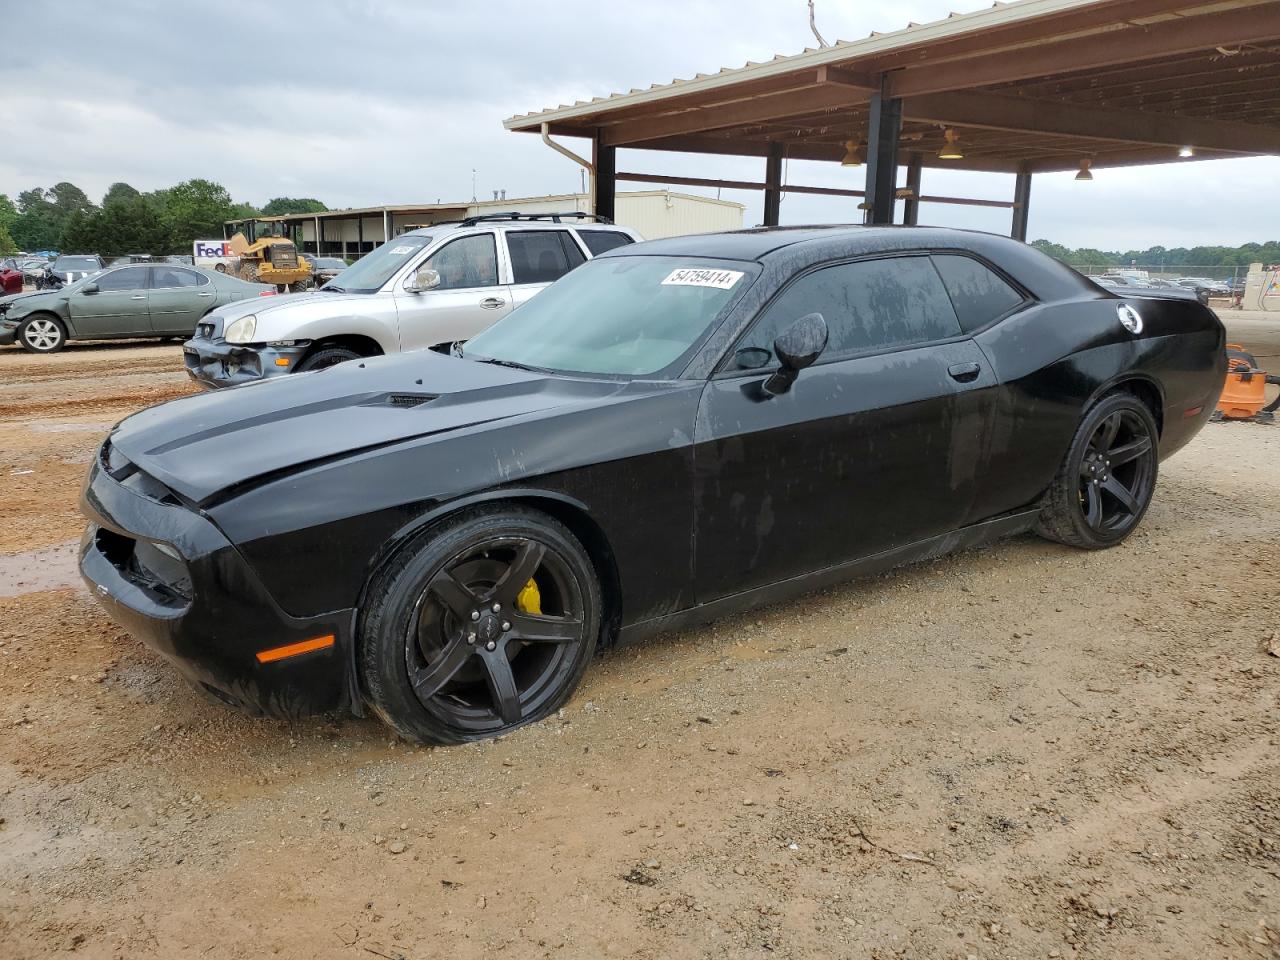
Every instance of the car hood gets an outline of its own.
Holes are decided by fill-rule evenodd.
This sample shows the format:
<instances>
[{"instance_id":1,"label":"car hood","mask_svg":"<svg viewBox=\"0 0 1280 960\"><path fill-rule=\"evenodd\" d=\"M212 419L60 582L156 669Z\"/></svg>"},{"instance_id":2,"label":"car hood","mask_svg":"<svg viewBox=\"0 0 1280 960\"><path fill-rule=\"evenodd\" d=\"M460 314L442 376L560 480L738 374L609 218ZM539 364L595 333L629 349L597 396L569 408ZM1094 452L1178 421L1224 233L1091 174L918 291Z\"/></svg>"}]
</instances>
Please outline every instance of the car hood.
<instances>
[{"instance_id":1,"label":"car hood","mask_svg":"<svg viewBox=\"0 0 1280 960\"><path fill-rule=\"evenodd\" d=\"M134 415L119 423L109 438L113 449L186 499L202 504L234 488L244 488L258 480L353 453L523 415L596 402L627 389L624 382L584 380L550 376L422 351L346 363L320 371L173 400Z\"/></svg>"},{"instance_id":2,"label":"car hood","mask_svg":"<svg viewBox=\"0 0 1280 960\"><path fill-rule=\"evenodd\" d=\"M311 292L285 294L240 301L219 307L214 313L228 321L250 314L255 314L261 319L277 313L311 307L329 310L336 304L362 301L367 302L370 295Z\"/></svg>"}]
</instances>

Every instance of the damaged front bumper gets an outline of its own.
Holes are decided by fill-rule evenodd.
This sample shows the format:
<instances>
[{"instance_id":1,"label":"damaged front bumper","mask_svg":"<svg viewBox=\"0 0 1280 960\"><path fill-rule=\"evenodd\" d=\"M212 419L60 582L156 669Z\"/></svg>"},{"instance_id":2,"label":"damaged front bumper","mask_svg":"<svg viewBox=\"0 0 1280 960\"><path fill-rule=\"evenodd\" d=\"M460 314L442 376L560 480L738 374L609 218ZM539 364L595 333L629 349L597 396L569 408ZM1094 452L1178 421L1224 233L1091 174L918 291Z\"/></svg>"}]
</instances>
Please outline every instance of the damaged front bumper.
<instances>
[{"instance_id":1,"label":"damaged front bumper","mask_svg":"<svg viewBox=\"0 0 1280 960\"><path fill-rule=\"evenodd\" d=\"M355 610L341 608L315 617L293 617L279 606L238 550L203 513L186 505L159 482L112 452L109 439L91 468L79 505L89 522L80 547L80 571L91 592L112 619L165 658L194 685L219 700L249 712L291 717L351 709L356 701L351 663Z\"/></svg>"},{"instance_id":2,"label":"damaged front bumper","mask_svg":"<svg viewBox=\"0 0 1280 960\"><path fill-rule=\"evenodd\" d=\"M196 337L184 343L184 363L189 376L207 390L258 381L291 373L310 345L310 341L292 341L285 343L247 344L231 344L222 339Z\"/></svg>"}]
</instances>

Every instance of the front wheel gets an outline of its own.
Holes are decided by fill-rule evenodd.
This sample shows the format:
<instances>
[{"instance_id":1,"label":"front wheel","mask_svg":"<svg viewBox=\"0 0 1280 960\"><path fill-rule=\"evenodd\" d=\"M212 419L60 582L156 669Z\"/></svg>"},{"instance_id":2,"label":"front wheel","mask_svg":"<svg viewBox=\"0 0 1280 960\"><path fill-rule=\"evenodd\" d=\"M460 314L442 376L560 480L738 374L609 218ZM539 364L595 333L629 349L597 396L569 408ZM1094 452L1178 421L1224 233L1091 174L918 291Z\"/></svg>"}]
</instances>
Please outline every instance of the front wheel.
<instances>
[{"instance_id":1,"label":"front wheel","mask_svg":"<svg viewBox=\"0 0 1280 960\"><path fill-rule=\"evenodd\" d=\"M295 372L304 372L323 369L341 363L360 358L361 354L344 347L333 346L329 347L322 347L307 355L304 359L296 368Z\"/></svg>"},{"instance_id":2,"label":"front wheel","mask_svg":"<svg viewBox=\"0 0 1280 960\"><path fill-rule=\"evenodd\" d=\"M486 512L472 512L431 530L406 546L372 584L361 618L359 658L361 685L373 710L404 737L432 743L458 743L495 736L545 717L563 705L576 687L594 651L601 621L601 596L597 578L584 549L570 531L553 518L529 509L513 507Z\"/></svg>"},{"instance_id":3,"label":"front wheel","mask_svg":"<svg viewBox=\"0 0 1280 960\"><path fill-rule=\"evenodd\" d=\"M1088 411L1050 488L1036 531L1049 539L1085 549L1103 549L1120 543L1137 527L1150 504L1158 475L1158 428L1150 409L1133 394L1118 392L1105 397Z\"/></svg>"},{"instance_id":4,"label":"front wheel","mask_svg":"<svg viewBox=\"0 0 1280 960\"><path fill-rule=\"evenodd\" d=\"M59 319L50 315L37 314L28 318L18 327L17 338L22 347L29 352L38 353L53 353L62 349L66 341L66 331Z\"/></svg>"}]
</instances>

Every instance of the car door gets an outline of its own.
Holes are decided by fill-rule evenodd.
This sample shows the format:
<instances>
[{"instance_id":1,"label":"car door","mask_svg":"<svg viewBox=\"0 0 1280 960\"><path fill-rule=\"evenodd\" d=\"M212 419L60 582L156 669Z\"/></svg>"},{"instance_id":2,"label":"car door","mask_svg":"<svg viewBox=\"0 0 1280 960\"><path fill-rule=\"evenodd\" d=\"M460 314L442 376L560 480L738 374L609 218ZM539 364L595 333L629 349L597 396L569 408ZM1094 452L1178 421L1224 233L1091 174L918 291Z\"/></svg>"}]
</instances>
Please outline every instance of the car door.
<instances>
[{"instance_id":1,"label":"car door","mask_svg":"<svg viewBox=\"0 0 1280 960\"><path fill-rule=\"evenodd\" d=\"M152 279L149 291L149 310L153 332L162 335L191 335L200 318L217 304L218 300L215 289L210 279L197 271L170 264L158 264L150 267Z\"/></svg>"},{"instance_id":2,"label":"car door","mask_svg":"<svg viewBox=\"0 0 1280 960\"><path fill-rule=\"evenodd\" d=\"M148 303L148 266L131 265L102 272L77 288L69 297L68 309L73 335L82 338L150 335L152 331Z\"/></svg>"},{"instance_id":3,"label":"car door","mask_svg":"<svg viewBox=\"0 0 1280 960\"><path fill-rule=\"evenodd\" d=\"M511 292L500 280L496 238L492 231L463 235L448 241L433 252L416 270L431 269L439 273L439 284L433 288L415 292L401 287L395 292L401 350L413 350L470 338L511 310Z\"/></svg>"},{"instance_id":4,"label":"car door","mask_svg":"<svg viewBox=\"0 0 1280 960\"><path fill-rule=\"evenodd\" d=\"M696 561L698 600L704 602L914 543L959 527L969 512L983 460L995 379L980 349L961 331L954 309L928 256L922 255L860 260L818 267L796 277L762 311L704 392L695 432ZM799 317L820 312L829 326L829 344L815 365L801 372L787 392L769 398L759 387L777 365L771 350L774 339ZM761 351L769 351L767 366L755 370Z\"/></svg>"},{"instance_id":5,"label":"car door","mask_svg":"<svg viewBox=\"0 0 1280 960\"><path fill-rule=\"evenodd\" d=\"M511 268L511 290L514 306L519 306L548 285L586 260L586 256L567 229L524 230L526 229L504 231Z\"/></svg>"}]
</instances>

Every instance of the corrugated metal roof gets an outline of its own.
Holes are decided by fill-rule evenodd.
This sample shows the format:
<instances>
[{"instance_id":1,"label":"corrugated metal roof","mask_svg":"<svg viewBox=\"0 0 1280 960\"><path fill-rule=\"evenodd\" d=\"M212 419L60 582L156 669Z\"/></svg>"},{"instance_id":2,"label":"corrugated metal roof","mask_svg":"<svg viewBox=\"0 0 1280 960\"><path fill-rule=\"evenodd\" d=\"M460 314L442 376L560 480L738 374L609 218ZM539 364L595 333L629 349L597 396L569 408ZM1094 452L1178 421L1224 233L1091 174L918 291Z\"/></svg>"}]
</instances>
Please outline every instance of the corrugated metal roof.
<instances>
[{"instance_id":1,"label":"corrugated metal roof","mask_svg":"<svg viewBox=\"0 0 1280 960\"><path fill-rule=\"evenodd\" d=\"M524 129L534 123L565 121L607 109L640 105L674 95L706 90L748 79L762 79L806 69L843 63L856 59L900 51L916 46L1013 23L1089 7L1105 6L1111 0L1014 0L1008 3L997 0L991 8L964 14L954 13L943 19L924 24L910 23L902 29L885 33L874 31L865 39L853 41L838 40L825 48L806 48L802 53L791 55L778 54L768 61L750 61L737 68L724 67L713 74L699 73L689 79L676 78L670 82L575 102L511 117L503 122L507 129Z\"/></svg>"}]
</instances>

